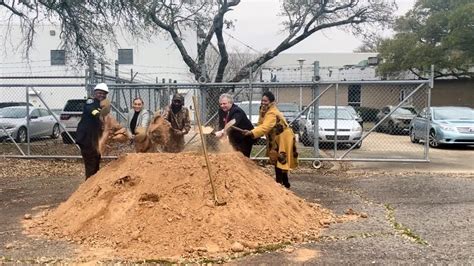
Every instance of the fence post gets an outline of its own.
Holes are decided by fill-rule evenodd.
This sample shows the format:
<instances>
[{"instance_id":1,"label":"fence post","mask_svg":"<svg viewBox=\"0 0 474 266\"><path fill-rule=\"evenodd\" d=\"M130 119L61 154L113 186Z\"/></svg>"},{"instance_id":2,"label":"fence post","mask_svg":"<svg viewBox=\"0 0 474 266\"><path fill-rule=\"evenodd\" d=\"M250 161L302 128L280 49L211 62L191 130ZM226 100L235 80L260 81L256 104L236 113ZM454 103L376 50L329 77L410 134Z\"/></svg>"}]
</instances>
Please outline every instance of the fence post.
<instances>
[{"instance_id":1,"label":"fence post","mask_svg":"<svg viewBox=\"0 0 474 266\"><path fill-rule=\"evenodd\" d=\"M95 62L94 55L92 52L89 56L88 66L89 70L89 77L90 85L96 84L95 73ZM92 89L93 90L92 86L90 86L88 89L88 93L89 95L93 95Z\"/></svg>"},{"instance_id":2,"label":"fence post","mask_svg":"<svg viewBox=\"0 0 474 266\"><path fill-rule=\"evenodd\" d=\"M115 60L115 83L119 83L119 64L118 60Z\"/></svg>"},{"instance_id":3,"label":"fence post","mask_svg":"<svg viewBox=\"0 0 474 266\"><path fill-rule=\"evenodd\" d=\"M314 157L317 158L320 156L319 147L319 108L320 104L319 100L320 90L319 86L316 82L320 81L319 80L320 74L319 61L314 61L313 66L314 66L313 71L313 82L315 82L315 85L313 87L313 99L318 98L313 104L313 119L312 124L314 125L313 136L313 145ZM309 112L308 114L308 120L309 118Z\"/></svg>"},{"instance_id":4,"label":"fence post","mask_svg":"<svg viewBox=\"0 0 474 266\"><path fill-rule=\"evenodd\" d=\"M252 84L252 69L253 68L249 67L249 91L248 95L249 99L249 111L250 119L252 116L252 104L253 96L252 89L253 91Z\"/></svg>"},{"instance_id":5,"label":"fence post","mask_svg":"<svg viewBox=\"0 0 474 266\"><path fill-rule=\"evenodd\" d=\"M26 97L26 109L27 117L26 115L27 121L26 137L27 141L27 153L28 157L31 153L30 140L30 110L29 101L30 103L29 96L29 87L25 87ZM20 140L21 142L21 139Z\"/></svg>"},{"instance_id":6,"label":"fence post","mask_svg":"<svg viewBox=\"0 0 474 266\"><path fill-rule=\"evenodd\" d=\"M105 82L105 64L102 60L101 65L101 82Z\"/></svg>"},{"instance_id":7,"label":"fence post","mask_svg":"<svg viewBox=\"0 0 474 266\"><path fill-rule=\"evenodd\" d=\"M431 90L434 86L434 65L431 65L431 73L430 82L428 87L426 91L427 95L427 109L428 111L426 119L428 120L426 124L426 130L424 153L424 158L425 160L429 160L429 136L430 132L429 132L431 124Z\"/></svg>"}]
</instances>

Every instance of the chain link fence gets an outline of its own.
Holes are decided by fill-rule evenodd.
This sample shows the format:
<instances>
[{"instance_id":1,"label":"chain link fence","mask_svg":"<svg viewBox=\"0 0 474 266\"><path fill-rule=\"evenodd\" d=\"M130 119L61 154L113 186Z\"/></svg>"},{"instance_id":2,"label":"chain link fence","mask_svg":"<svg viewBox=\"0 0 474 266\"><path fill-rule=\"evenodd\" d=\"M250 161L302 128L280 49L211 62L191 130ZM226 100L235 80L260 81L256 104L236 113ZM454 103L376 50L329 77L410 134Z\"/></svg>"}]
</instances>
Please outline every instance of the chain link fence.
<instances>
[{"instance_id":1,"label":"chain link fence","mask_svg":"<svg viewBox=\"0 0 474 266\"><path fill-rule=\"evenodd\" d=\"M257 124L261 97L264 91L269 90L274 93L279 110L283 113L295 132L300 160L319 161L329 160L402 161L428 161L428 146L410 142L410 121L419 112L430 104L430 81L341 81L337 82L297 82L197 83L132 83L126 84L108 83L110 92L108 96L112 103L112 115L125 127L128 112L132 110L131 105L134 98L139 97L144 100L145 108L156 114L160 112L169 104L174 93L181 93L185 98L185 106L190 110L191 118L194 124L196 108L192 103L192 96L197 97L199 103L198 110L206 125L217 129L218 124L219 96L223 93L234 94L234 102L246 112L252 123ZM0 85L1 100L0 129L0 154L7 157L23 156L44 157L80 157L79 149L73 143L76 128L80 118L87 94L95 84L86 84L81 77L60 80L23 83L10 79ZM186 138L186 150L198 150L200 145L194 126ZM133 147L127 143L115 145L108 150L106 156L115 156L125 152L133 151ZM255 144L252 153L254 158L263 159L266 141L262 139ZM209 136L207 140L211 147L218 149L216 140Z\"/></svg>"}]
</instances>

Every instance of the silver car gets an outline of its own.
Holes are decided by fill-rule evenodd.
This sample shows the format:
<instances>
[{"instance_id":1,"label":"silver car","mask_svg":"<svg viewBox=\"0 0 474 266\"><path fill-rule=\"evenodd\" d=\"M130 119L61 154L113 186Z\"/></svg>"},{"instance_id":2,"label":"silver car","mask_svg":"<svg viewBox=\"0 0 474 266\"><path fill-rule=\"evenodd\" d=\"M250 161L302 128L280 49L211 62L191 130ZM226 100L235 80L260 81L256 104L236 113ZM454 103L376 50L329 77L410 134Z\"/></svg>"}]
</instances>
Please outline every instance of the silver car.
<instances>
[{"instance_id":1,"label":"silver car","mask_svg":"<svg viewBox=\"0 0 474 266\"><path fill-rule=\"evenodd\" d=\"M346 108L338 108L337 113L337 143L344 144L352 144L359 143L353 148L360 148L363 142L357 142L361 139L363 131L361 126ZM326 143L335 143L336 111L334 106L319 106L319 129L318 133L319 142L323 144ZM303 131L301 138L301 142L306 146L310 146L314 144L314 136L313 113L310 109Z\"/></svg>"},{"instance_id":2,"label":"silver car","mask_svg":"<svg viewBox=\"0 0 474 266\"><path fill-rule=\"evenodd\" d=\"M409 130L411 142L416 143L427 138L427 126L429 130L429 145L432 147L438 147L441 145L474 145L474 110L467 107L431 107L430 111L426 108L416 117L411 121Z\"/></svg>"},{"instance_id":3,"label":"silver car","mask_svg":"<svg viewBox=\"0 0 474 266\"><path fill-rule=\"evenodd\" d=\"M8 107L0 109L0 138L4 139L10 136L17 142L26 142L28 134L27 131L29 130L30 139L48 136L54 139L59 137L60 131L59 125L54 117L49 113L47 109L32 107L29 108L29 118L30 116L29 129L27 126L27 110L26 106L17 106L13 107Z\"/></svg>"}]
</instances>

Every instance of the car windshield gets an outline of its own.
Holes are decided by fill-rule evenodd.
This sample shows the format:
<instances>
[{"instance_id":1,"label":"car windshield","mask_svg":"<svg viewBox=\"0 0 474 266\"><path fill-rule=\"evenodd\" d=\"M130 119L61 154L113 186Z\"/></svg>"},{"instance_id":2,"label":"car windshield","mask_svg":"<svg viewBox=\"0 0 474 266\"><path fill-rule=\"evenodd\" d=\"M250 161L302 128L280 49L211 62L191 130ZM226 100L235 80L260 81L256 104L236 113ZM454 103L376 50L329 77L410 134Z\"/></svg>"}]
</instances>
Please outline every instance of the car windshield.
<instances>
[{"instance_id":1,"label":"car windshield","mask_svg":"<svg viewBox=\"0 0 474 266\"><path fill-rule=\"evenodd\" d=\"M331 108L320 108L319 111L319 119L330 119L334 120L335 118L335 109ZM344 109L338 109L338 114L337 112L338 120L352 120L354 119L352 115L350 114L348 110ZM310 120L313 119L313 114L311 111L309 114L309 118Z\"/></svg>"},{"instance_id":2,"label":"car windshield","mask_svg":"<svg viewBox=\"0 0 474 266\"><path fill-rule=\"evenodd\" d=\"M454 108L452 109L435 109L433 112L433 116L434 120L474 120L474 112L472 109L466 108Z\"/></svg>"},{"instance_id":3,"label":"car windshield","mask_svg":"<svg viewBox=\"0 0 474 266\"><path fill-rule=\"evenodd\" d=\"M355 109L351 106L346 106L346 108L345 106L346 110L348 110L354 117L358 116L358 115Z\"/></svg>"},{"instance_id":4,"label":"car windshield","mask_svg":"<svg viewBox=\"0 0 474 266\"><path fill-rule=\"evenodd\" d=\"M240 107L248 116L250 112L250 104L248 103L237 103L236 105ZM259 113L260 103L252 103L252 115L259 115Z\"/></svg>"},{"instance_id":5,"label":"car windshield","mask_svg":"<svg viewBox=\"0 0 474 266\"><path fill-rule=\"evenodd\" d=\"M299 110L299 109L298 105L290 103L279 103L277 106L280 112L282 112L284 116L296 116Z\"/></svg>"},{"instance_id":6,"label":"car windshield","mask_svg":"<svg viewBox=\"0 0 474 266\"><path fill-rule=\"evenodd\" d=\"M393 114L402 115L416 115L416 111L413 108L409 107L401 107L396 110L395 110Z\"/></svg>"},{"instance_id":7,"label":"car windshield","mask_svg":"<svg viewBox=\"0 0 474 266\"><path fill-rule=\"evenodd\" d=\"M0 109L0 117L5 118L21 118L26 117L26 108L7 108L9 107Z\"/></svg>"}]
</instances>

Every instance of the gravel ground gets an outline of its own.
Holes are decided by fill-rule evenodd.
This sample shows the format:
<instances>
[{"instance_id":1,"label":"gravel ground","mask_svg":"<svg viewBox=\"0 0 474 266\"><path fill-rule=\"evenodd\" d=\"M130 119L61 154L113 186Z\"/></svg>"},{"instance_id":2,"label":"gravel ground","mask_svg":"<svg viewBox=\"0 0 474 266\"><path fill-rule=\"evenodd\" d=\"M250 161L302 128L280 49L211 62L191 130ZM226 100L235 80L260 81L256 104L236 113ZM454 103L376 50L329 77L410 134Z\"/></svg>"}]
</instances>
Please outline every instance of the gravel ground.
<instances>
[{"instance_id":1,"label":"gravel ground","mask_svg":"<svg viewBox=\"0 0 474 266\"><path fill-rule=\"evenodd\" d=\"M416 264L424 263L459 264L474 264L474 234L472 225L474 218L474 180L471 173L449 174L438 173L380 172L348 173L344 171L347 167L335 172L302 170L291 175L292 189L295 193L309 201L316 202L332 210L337 214L342 214L350 208L357 212L364 212L368 214L368 218L350 222L333 224L322 233L319 241L288 247L275 251L256 254L233 260L228 263L241 265L266 264ZM45 240L40 238L28 237L22 234L21 221L25 215L49 207L53 207L66 200L83 180L82 163L78 161L21 160L7 159L0 161L0 241L0 264L16 262L24 264L52 262L68 262L74 259L76 247L69 243Z\"/></svg>"}]
</instances>

